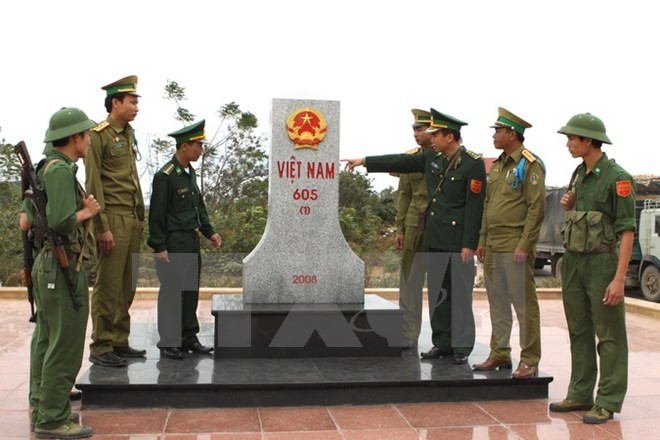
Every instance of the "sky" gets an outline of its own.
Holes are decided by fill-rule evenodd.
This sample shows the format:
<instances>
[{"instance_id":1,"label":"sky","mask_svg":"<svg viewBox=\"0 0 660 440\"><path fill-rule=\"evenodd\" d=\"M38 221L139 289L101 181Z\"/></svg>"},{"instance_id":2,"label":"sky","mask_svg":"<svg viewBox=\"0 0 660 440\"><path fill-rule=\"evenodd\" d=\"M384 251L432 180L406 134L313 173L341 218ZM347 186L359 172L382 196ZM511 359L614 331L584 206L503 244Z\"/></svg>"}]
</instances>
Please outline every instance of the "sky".
<instances>
[{"instance_id":1,"label":"sky","mask_svg":"<svg viewBox=\"0 0 660 440\"><path fill-rule=\"evenodd\" d=\"M571 158L565 146L566 137L555 132L576 113L590 112L603 120L613 144L603 149L632 174L660 174L655 136L660 98L658 51L660 32L652 1L632 0L623 3L609 0L499 1L343 1L254 0L250 1L124 1L102 2L75 0L46 1L24 0L17 2L0 2L0 52L1 56L0 137L10 144L25 140L36 163L50 116L62 106L82 108L95 122L105 119L103 85L130 74L139 75L140 113L133 123L143 155L150 140L182 127L174 118L175 105L163 98L166 80L176 80L188 93L184 105L200 119L207 119L207 133L218 127L217 110L231 100L255 114L261 123L257 132L270 137L270 111L272 98L340 100L340 157L349 158L402 152L414 147L411 108L433 108L470 123L461 131L466 147L489 158L500 154L492 147L492 126L501 105L534 125L526 131L525 146L543 159L547 170L546 183L551 186L566 185L579 160ZM397 185L397 179L386 174L369 173L377 190Z\"/></svg>"}]
</instances>

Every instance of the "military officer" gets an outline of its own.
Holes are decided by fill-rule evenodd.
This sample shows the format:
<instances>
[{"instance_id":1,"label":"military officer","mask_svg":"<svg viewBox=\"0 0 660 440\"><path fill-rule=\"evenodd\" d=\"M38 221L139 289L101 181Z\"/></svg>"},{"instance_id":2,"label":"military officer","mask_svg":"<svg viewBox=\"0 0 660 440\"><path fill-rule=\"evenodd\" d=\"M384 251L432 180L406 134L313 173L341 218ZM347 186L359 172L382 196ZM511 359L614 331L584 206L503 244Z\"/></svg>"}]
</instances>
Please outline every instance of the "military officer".
<instances>
[{"instance_id":1,"label":"military officer","mask_svg":"<svg viewBox=\"0 0 660 440\"><path fill-rule=\"evenodd\" d=\"M81 110L74 108L62 108L51 117L45 142L53 142L53 148L46 155L45 163L38 172L47 200L46 221L51 229L65 237L65 252L69 262L70 269L61 269L50 241L46 240L35 260L33 271L35 304L37 309L34 350L30 367L32 378L37 374L37 380L31 384L30 395L33 406L32 420L37 438L80 438L92 436L92 428L76 424L77 414L72 414L69 398L71 389L81 366L89 308L88 297L87 276L81 262L90 257L93 250L85 246L89 229L83 224L96 215L100 207L94 196L84 194L75 177L78 159L87 155L90 144L90 129L96 125ZM69 275L73 278L73 291L69 290L66 280ZM71 303L75 300L79 307Z\"/></svg>"},{"instance_id":2,"label":"military officer","mask_svg":"<svg viewBox=\"0 0 660 440\"><path fill-rule=\"evenodd\" d=\"M137 280L136 276L141 234L143 229L144 205L136 162L137 146L134 131L131 124L138 112L137 76L131 75L102 87L106 92L105 106L109 117L92 130L92 144L90 153L85 160L87 191L96 195L101 206L101 213L94 219L99 252L91 306L92 328L92 342L90 346L90 362L104 366L121 367L126 365L126 357L141 357L147 354L145 350L129 347L130 321L129 309L134 298Z\"/></svg>"},{"instance_id":3,"label":"military officer","mask_svg":"<svg viewBox=\"0 0 660 440\"><path fill-rule=\"evenodd\" d=\"M534 276L535 247L545 213L545 172L541 161L523 145L525 130L532 125L500 106L494 128L493 141L495 148L503 151L491 168L489 177L477 256L484 264L485 282L488 295L492 328L489 355L486 361L473 366L475 370L512 369L510 341L512 325L511 305L515 310L520 329L520 362L512 377L520 379L536 376L541 355L540 314Z\"/></svg>"},{"instance_id":4,"label":"military officer","mask_svg":"<svg viewBox=\"0 0 660 440\"><path fill-rule=\"evenodd\" d=\"M154 175L150 207L148 245L153 248L160 285L158 300L158 322L161 356L173 359L183 359L183 353L188 351L205 354L210 353L214 348L201 345L197 335L200 329L196 314L199 292L199 277L201 265L199 233L203 234L216 247L220 247L221 239L210 224L205 204L197 184L196 172L190 163L197 161L203 152L206 141L204 133L205 120L168 134L176 140L176 152L171 160Z\"/></svg>"},{"instance_id":5,"label":"military officer","mask_svg":"<svg viewBox=\"0 0 660 440\"><path fill-rule=\"evenodd\" d=\"M424 236L424 243L429 252L427 275L428 279L433 348L421 354L423 358L453 357L455 364L465 364L474 346L475 328L472 306L472 291L474 279L474 258L478 243L486 185L485 163L479 155L464 148L460 143L460 129L467 123L431 108L431 123L427 131L432 134L432 149L417 155L406 154L377 156L345 160L347 169L351 170L360 165L365 165L368 171L381 172L423 172L426 178L428 197L427 215Z\"/></svg>"},{"instance_id":6,"label":"military officer","mask_svg":"<svg viewBox=\"0 0 660 440\"><path fill-rule=\"evenodd\" d=\"M613 418L613 413L620 412L627 389L628 363L628 349L625 322L624 287L626 274L632 251L635 227L635 183L630 174L608 157L601 149L603 143L611 144L602 120L589 113L574 115L558 132L567 136L567 146L572 157L584 160L572 174L569 190L562 198L560 203L567 212L563 235L565 250L562 277L563 302L570 338L571 360L571 376L566 399L550 404L550 411L563 412L589 409L582 421L589 424L604 423ZM595 402L593 393L598 379Z\"/></svg>"},{"instance_id":7,"label":"military officer","mask_svg":"<svg viewBox=\"0 0 660 440\"><path fill-rule=\"evenodd\" d=\"M402 250L399 289L399 302L400 308L403 312L403 349L416 349L421 328L423 292L426 270L424 239L423 229L420 228L420 216L424 215L428 203L426 184L423 172L417 173L405 173L400 175L397 193L398 197L396 221L397 231L395 238L396 249ZM414 120L412 126L415 140L419 147L408 151L407 154L422 154L431 148L431 134L426 132L431 122L431 112L419 109L412 109Z\"/></svg>"}]
</instances>

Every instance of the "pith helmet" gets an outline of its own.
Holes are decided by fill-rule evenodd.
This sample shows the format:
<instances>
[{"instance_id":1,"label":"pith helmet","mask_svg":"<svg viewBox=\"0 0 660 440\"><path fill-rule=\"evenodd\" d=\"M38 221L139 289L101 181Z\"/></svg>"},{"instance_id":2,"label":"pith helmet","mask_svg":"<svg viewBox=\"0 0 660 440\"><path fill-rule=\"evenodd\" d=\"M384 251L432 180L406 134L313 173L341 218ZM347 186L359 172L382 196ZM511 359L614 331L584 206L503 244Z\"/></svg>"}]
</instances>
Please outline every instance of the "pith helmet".
<instances>
[{"instance_id":1,"label":"pith helmet","mask_svg":"<svg viewBox=\"0 0 660 440\"><path fill-rule=\"evenodd\" d=\"M561 134L580 136L598 140L607 144L612 144L606 133L606 129L601 119L589 113L582 113L574 116L557 132Z\"/></svg>"},{"instance_id":2,"label":"pith helmet","mask_svg":"<svg viewBox=\"0 0 660 440\"><path fill-rule=\"evenodd\" d=\"M59 139L63 139L73 135L95 127L96 123L88 118L86 114L81 110L77 108L67 108L65 107L54 113L50 119L44 142L48 143Z\"/></svg>"}]
</instances>

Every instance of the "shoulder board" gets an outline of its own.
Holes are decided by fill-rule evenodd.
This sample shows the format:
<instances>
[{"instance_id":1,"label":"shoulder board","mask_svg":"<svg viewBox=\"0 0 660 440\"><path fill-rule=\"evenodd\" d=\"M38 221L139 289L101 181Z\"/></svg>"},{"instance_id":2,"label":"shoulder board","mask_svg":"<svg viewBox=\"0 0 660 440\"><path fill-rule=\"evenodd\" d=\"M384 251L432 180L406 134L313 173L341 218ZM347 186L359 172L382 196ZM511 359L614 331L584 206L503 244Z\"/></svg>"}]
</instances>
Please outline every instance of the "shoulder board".
<instances>
[{"instance_id":1,"label":"shoulder board","mask_svg":"<svg viewBox=\"0 0 660 440\"><path fill-rule=\"evenodd\" d=\"M537 159L529 150L525 149L523 149L521 154L531 163L535 162Z\"/></svg>"},{"instance_id":2,"label":"shoulder board","mask_svg":"<svg viewBox=\"0 0 660 440\"><path fill-rule=\"evenodd\" d=\"M481 155L473 151L466 149L465 151L467 155L474 159L474 160L478 160L481 159Z\"/></svg>"},{"instance_id":3,"label":"shoulder board","mask_svg":"<svg viewBox=\"0 0 660 440\"><path fill-rule=\"evenodd\" d=\"M108 123L110 122L104 121L100 123L95 127L92 130L96 132L100 132L107 128L110 124Z\"/></svg>"},{"instance_id":4,"label":"shoulder board","mask_svg":"<svg viewBox=\"0 0 660 440\"><path fill-rule=\"evenodd\" d=\"M173 170L174 170L175 166L173 163L170 163L166 165L161 169L164 174L169 175L170 175Z\"/></svg>"},{"instance_id":5,"label":"shoulder board","mask_svg":"<svg viewBox=\"0 0 660 440\"><path fill-rule=\"evenodd\" d=\"M422 149L418 147L409 150L404 153L407 154L416 154L420 152L421 150Z\"/></svg>"}]
</instances>

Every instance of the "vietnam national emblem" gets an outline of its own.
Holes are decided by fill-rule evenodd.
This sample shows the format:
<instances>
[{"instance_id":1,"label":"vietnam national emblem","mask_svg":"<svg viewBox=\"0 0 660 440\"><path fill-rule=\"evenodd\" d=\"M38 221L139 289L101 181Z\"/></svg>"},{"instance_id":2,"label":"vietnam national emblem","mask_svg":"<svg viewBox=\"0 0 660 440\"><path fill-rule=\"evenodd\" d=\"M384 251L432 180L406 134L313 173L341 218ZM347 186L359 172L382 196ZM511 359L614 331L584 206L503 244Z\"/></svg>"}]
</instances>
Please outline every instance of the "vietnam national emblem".
<instances>
[{"instance_id":1,"label":"vietnam national emblem","mask_svg":"<svg viewBox=\"0 0 660 440\"><path fill-rule=\"evenodd\" d=\"M287 131L288 135L295 145L295 149L306 148L317 149L317 144L323 140L327 131L327 125L324 117L321 112L309 107L305 107L296 110L291 113L287 121Z\"/></svg>"}]
</instances>

